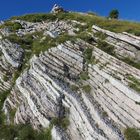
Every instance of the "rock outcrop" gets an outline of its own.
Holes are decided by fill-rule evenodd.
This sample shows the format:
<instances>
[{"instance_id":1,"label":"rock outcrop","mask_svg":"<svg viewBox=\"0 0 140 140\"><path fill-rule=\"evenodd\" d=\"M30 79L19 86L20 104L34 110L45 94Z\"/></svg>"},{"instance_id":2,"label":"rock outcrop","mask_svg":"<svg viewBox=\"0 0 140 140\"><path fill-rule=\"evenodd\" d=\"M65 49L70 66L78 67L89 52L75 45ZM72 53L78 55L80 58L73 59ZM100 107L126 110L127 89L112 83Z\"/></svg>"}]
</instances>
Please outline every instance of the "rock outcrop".
<instances>
[{"instance_id":1,"label":"rock outcrop","mask_svg":"<svg viewBox=\"0 0 140 140\"><path fill-rule=\"evenodd\" d=\"M134 60L135 61L140 62L139 53L140 55L140 38L130 35L126 33L116 33L106 30L100 28L94 25L93 24L93 28L92 26L94 32L100 32L106 35L106 42L114 46L115 48L116 54L121 58L128 57Z\"/></svg>"},{"instance_id":2,"label":"rock outcrop","mask_svg":"<svg viewBox=\"0 0 140 140\"><path fill-rule=\"evenodd\" d=\"M14 121L17 123L23 123L30 122L35 128L39 128L40 126L47 127L49 126L51 119L57 115L57 106L58 98L62 95L66 96L62 101L65 108L69 108L69 115L70 125L65 133L60 129L53 127L52 135L59 135L60 139L62 139L63 134L68 136L64 139L75 139L73 140L81 139L85 140L94 139L123 139L122 129L128 126L133 127L140 127L140 122L139 124L140 116L140 106L135 102L140 102L140 97L138 93L132 89L128 87L128 80L127 75L130 74L139 79L140 75L140 71L126 64L91 45L81 40L77 40L75 43L69 42L69 41L56 47L51 49L47 52L43 53L38 57L34 56L30 62L30 69L26 71L17 79L15 88L12 90L11 95L5 102L4 110L8 110L9 107L13 108L17 108ZM85 46L89 47L89 46L93 48L93 56L95 56L95 60L99 60L97 64L92 65L90 64L88 68L88 71L90 78L87 82L92 87L91 93L86 94L84 91L80 90L77 93L71 90L70 85L77 84L76 80L77 80L80 74L83 70L84 65L83 52L81 51ZM54 139L58 139L55 136Z\"/></svg>"},{"instance_id":3,"label":"rock outcrop","mask_svg":"<svg viewBox=\"0 0 140 140\"><path fill-rule=\"evenodd\" d=\"M0 90L1 92L7 90L11 87L12 79L14 73L22 64L24 52L23 49L21 49L19 45L15 44L12 44L10 41L6 40L0 40Z\"/></svg>"},{"instance_id":4,"label":"rock outcrop","mask_svg":"<svg viewBox=\"0 0 140 140\"><path fill-rule=\"evenodd\" d=\"M65 12L65 11L62 7L57 5L58 4L55 4L52 9L51 12L52 13L56 14L61 12Z\"/></svg>"},{"instance_id":5,"label":"rock outcrop","mask_svg":"<svg viewBox=\"0 0 140 140\"><path fill-rule=\"evenodd\" d=\"M13 22L19 22L23 28L14 32L21 37L27 34L31 34L37 32L43 32L43 37L48 35L54 39L55 39L61 35L67 34L76 38L71 41L67 40L51 48L44 52L40 52L38 56L33 55L29 61L28 68L24 69L16 80L9 95L4 102L3 110L5 113L8 123L11 124L11 110L15 111L13 118L15 124L28 123L32 125L34 129L48 128L56 118L61 122L64 118L69 120L69 125L65 128L60 125L54 123L51 132L53 140L124 140L123 130L128 127L140 128L140 96L139 92L140 90L139 86L140 80L140 70L125 62L121 59L128 57L136 62L139 62L140 41L139 37L126 33L115 33L100 28L94 25L91 32L87 33L90 37L91 42L86 39L80 39L80 35L76 37L76 31L79 31L78 25L84 26L85 24L73 20L69 21L59 20L33 23L19 20ZM24 50L19 45L11 43L10 41L2 39L0 42L0 49L1 53L0 58L0 85L0 90L6 90L10 88L14 72L21 67L24 59ZM99 36L95 36L95 32L99 32L105 34L105 38L102 40L114 47L115 55L112 56L98 47ZM9 73L9 77L7 81L3 80L8 71ZM8 34L1 33L6 36ZM83 76L84 74L84 78L80 78Z\"/></svg>"}]
</instances>

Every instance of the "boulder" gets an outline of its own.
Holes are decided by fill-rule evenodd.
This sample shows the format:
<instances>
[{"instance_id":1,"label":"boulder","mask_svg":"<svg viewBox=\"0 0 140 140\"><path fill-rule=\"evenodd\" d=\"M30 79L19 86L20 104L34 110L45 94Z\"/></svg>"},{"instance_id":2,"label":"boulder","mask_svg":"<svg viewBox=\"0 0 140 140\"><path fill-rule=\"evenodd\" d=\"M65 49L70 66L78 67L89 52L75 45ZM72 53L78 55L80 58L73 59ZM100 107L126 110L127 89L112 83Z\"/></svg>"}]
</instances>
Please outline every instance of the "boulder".
<instances>
[{"instance_id":1,"label":"boulder","mask_svg":"<svg viewBox=\"0 0 140 140\"><path fill-rule=\"evenodd\" d=\"M62 7L57 5L58 4L55 4L52 9L51 12L52 13L56 13L65 12L65 11Z\"/></svg>"}]
</instances>

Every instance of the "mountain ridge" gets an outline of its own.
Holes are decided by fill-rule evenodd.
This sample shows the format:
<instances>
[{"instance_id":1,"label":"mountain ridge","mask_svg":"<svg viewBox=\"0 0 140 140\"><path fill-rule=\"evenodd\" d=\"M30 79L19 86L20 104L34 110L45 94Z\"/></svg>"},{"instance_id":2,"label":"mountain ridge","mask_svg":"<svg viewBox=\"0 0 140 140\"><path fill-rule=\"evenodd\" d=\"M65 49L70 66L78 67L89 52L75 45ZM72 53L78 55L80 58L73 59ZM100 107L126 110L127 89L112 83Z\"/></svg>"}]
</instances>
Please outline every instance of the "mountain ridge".
<instances>
[{"instance_id":1,"label":"mountain ridge","mask_svg":"<svg viewBox=\"0 0 140 140\"><path fill-rule=\"evenodd\" d=\"M1 112L2 125L14 126L14 124L30 124L33 128L38 130L47 129L47 136L43 135L42 139L65 140L92 140L96 139L103 140L111 139L118 140L122 140L130 137L127 133L132 131L139 139L140 134L136 130L140 128L139 115L140 105L140 69L140 37L135 35L139 35L140 24L108 19L92 14L83 14L60 11L58 13L48 14L27 15L19 17L14 17L10 20L5 22L0 25L1 40L0 41L0 63L1 67L0 72L0 81L1 100L0 109L4 110L5 118ZM16 132L16 137L21 137L20 133ZM1 131L1 138L8 139L3 136ZM11 139L15 139L14 135ZM36 139L34 137L30 139Z\"/></svg>"}]
</instances>

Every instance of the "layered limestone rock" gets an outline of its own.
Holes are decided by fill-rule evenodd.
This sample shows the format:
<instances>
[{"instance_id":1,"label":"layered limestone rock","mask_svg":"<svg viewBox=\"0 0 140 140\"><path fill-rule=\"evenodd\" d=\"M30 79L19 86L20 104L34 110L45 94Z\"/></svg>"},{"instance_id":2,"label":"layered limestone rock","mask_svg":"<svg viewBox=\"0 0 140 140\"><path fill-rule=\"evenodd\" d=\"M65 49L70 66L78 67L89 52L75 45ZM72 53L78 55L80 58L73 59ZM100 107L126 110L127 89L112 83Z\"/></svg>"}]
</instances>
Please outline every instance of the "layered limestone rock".
<instances>
[{"instance_id":1,"label":"layered limestone rock","mask_svg":"<svg viewBox=\"0 0 140 140\"><path fill-rule=\"evenodd\" d=\"M79 24L84 26L85 24L73 21L72 19L72 21L68 21L67 19L67 21L59 20L58 19L54 21L47 20L49 21L38 22L34 23L25 21L18 20L12 21L15 22L20 23L22 27L22 29L17 30L16 33L18 36L22 36L30 33L31 34L37 32L44 32L44 35L48 35L54 38L55 38L59 35L63 33L68 33L70 35L75 35L75 31L76 32L80 30L76 27L76 25L80 25ZM7 36L3 30L2 34L6 36Z\"/></svg>"},{"instance_id":2,"label":"layered limestone rock","mask_svg":"<svg viewBox=\"0 0 140 140\"><path fill-rule=\"evenodd\" d=\"M100 32L106 35L104 41L114 46L115 53L118 57L116 58L97 48L97 41L99 38L94 37L95 41L92 45L80 39L76 39L72 41L68 41L39 54L39 56L34 55L29 62L29 67L23 71L15 82L15 84L4 103L3 110L6 114L7 122L10 124L14 118L14 124L26 123L30 123L35 129L48 128L54 119L66 117L70 123L67 130L55 123L51 131L53 140L97 140L95 139L104 140L124 140L123 130L128 127L140 128L140 96L139 92L140 74L140 70L133 67L118 59L128 57L137 62L140 62L140 38L127 33L114 33L100 28L96 26L93 26L93 32ZM19 45L11 43L7 40L1 39L0 44L0 92L9 89L12 84L12 78L16 70L21 67L24 56L24 50ZM85 23L81 23L77 21L62 21L64 20L47 21L34 23L18 20L12 21L13 22L17 22L21 24L22 28L14 32L21 37L27 34L32 34L38 32L43 32L43 37L48 35L53 38L56 38L60 35L66 34L74 36L79 29L76 25L85 26ZM85 50L90 48L93 57L85 56ZM6 29L1 30L2 35L7 36L11 34ZM86 77L89 78L80 79L83 73L87 73ZM88 86L89 90L87 94L83 86ZM16 111L13 117L11 114L12 111ZM86 59L91 59L88 63ZM94 33L90 33L91 36Z\"/></svg>"},{"instance_id":3,"label":"layered limestone rock","mask_svg":"<svg viewBox=\"0 0 140 140\"><path fill-rule=\"evenodd\" d=\"M133 35L131 35L127 33L115 33L107 30L101 29L101 28L94 25L92 27L94 32L100 32L106 35L105 41L110 44L114 46L115 47L115 51L118 57L123 58L130 57L128 58L132 59L137 62L140 62L139 53L140 55L140 38Z\"/></svg>"},{"instance_id":4,"label":"layered limestone rock","mask_svg":"<svg viewBox=\"0 0 140 140\"><path fill-rule=\"evenodd\" d=\"M17 44L12 44L10 41L6 40L0 40L0 91L5 91L9 89L11 85L13 75L16 70L17 69L21 66L23 58L24 51Z\"/></svg>"},{"instance_id":5,"label":"layered limestone rock","mask_svg":"<svg viewBox=\"0 0 140 140\"><path fill-rule=\"evenodd\" d=\"M68 116L70 123L67 130L65 130L58 126L54 126L52 130L52 136L54 140L64 139L67 140L71 139L74 140L92 140L97 139L104 140L108 139L123 140L123 129L127 127L127 126L140 128L140 106L136 103L140 102L140 96L138 92L128 86L129 79L127 75L133 75L136 79L140 80L140 70L137 69L113 57L93 46L81 40L77 40L76 42L72 42L68 41L53 48L49 49L49 51L40 54L39 57L35 56L30 60L30 68L22 73L20 77L17 79L16 84L12 91L10 96L6 100L3 108L6 114L8 114L10 109L17 108L14 120L15 124L22 123L31 123L34 128L48 127L52 119L58 115L58 110L57 112L59 97L63 95L65 98L62 99L63 106L69 110ZM83 55L84 49L89 47L93 49L93 55L95 58L93 65L89 64L88 68L88 72L90 79L82 83L90 85L91 89L91 93L85 93L81 88L77 91L72 91L71 85L75 85L79 86L79 81L78 81L80 73L85 70L85 61Z\"/></svg>"}]
</instances>

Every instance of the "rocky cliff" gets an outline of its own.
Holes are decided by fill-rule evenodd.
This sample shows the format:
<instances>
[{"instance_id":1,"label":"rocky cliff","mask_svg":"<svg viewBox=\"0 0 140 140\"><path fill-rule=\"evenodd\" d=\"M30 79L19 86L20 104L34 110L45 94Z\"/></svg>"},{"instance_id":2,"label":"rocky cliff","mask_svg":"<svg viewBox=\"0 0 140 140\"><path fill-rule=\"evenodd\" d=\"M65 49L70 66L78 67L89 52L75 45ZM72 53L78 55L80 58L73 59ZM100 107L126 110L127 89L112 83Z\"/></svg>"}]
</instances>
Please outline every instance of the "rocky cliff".
<instances>
[{"instance_id":1,"label":"rocky cliff","mask_svg":"<svg viewBox=\"0 0 140 140\"><path fill-rule=\"evenodd\" d=\"M11 20L10 26L6 27L4 26L8 23L3 23L1 29L0 52L0 89L1 93L5 91L10 90L3 104L3 110L6 116L5 123L8 125L13 124L31 124L33 128L39 130L43 128L48 128L52 125L51 130L52 140L92 140L96 139L103 140L124 140L124 130L128 127L139 129L140 127L140 69L140 38L129 33L116 33L93 25L88 28L86 23L76 20L70 19L68 20L57 17L59 18L54 20L47 20L39 22L28 22L24 17L21 21L19 18ZM13 28L16 30L10 30L14 23L20 24L20 28ZM24 38L28 35L27 39L31 38L32 43L26 42L26 45ZM34 53L36 50L40 50L38 54ZM27 61L27 54L31 56ZM10 39L13 33L15 38ZM15 77L16 72L20 73Z\"/></svg>"}]
</instances>

